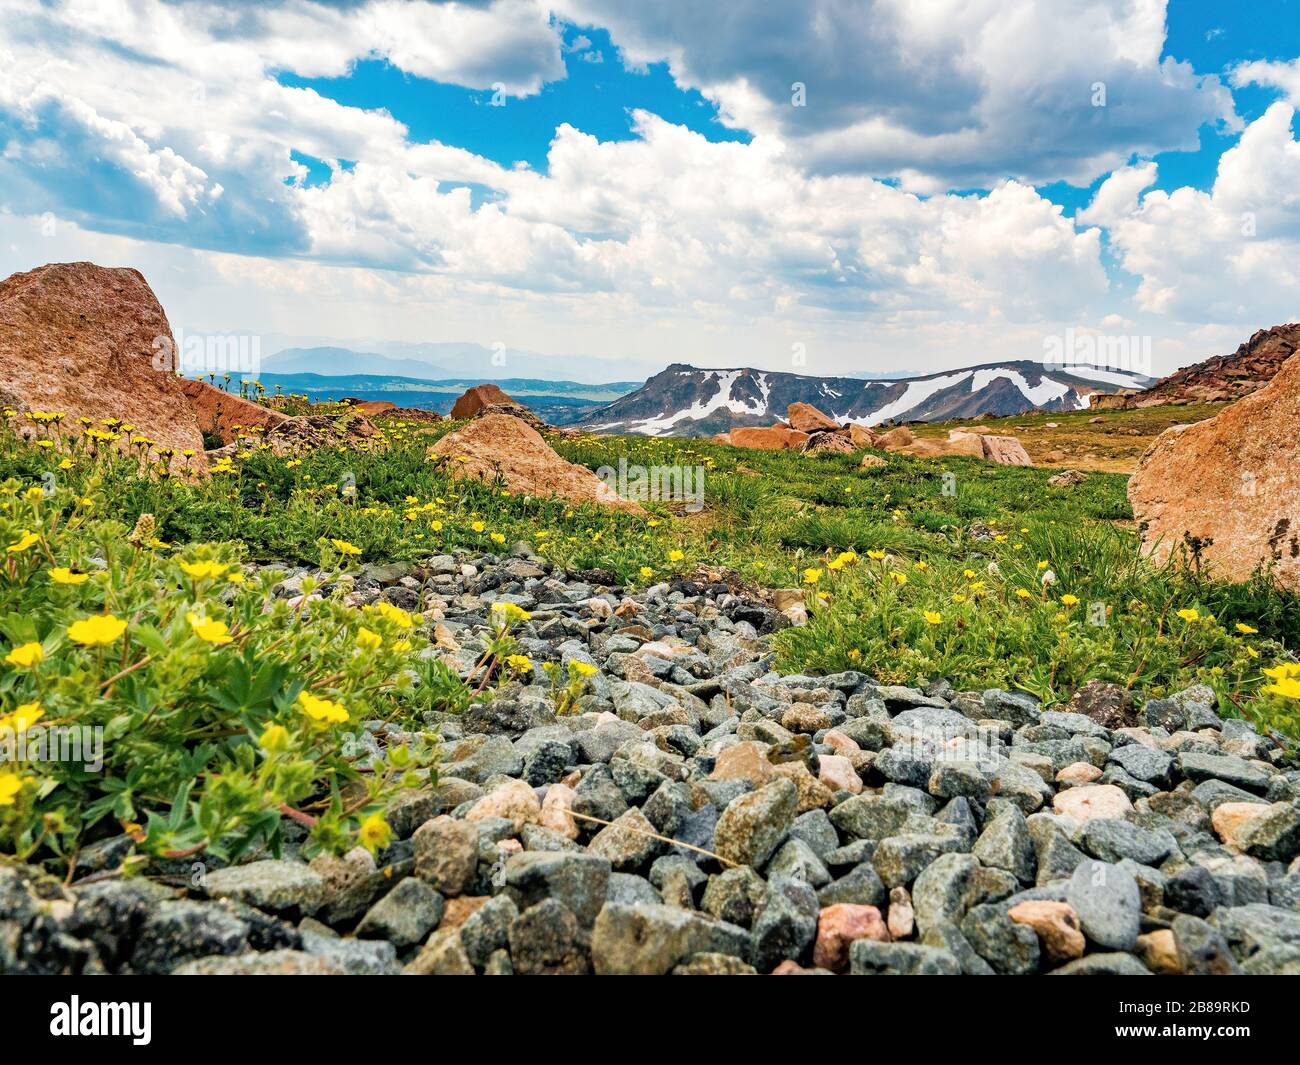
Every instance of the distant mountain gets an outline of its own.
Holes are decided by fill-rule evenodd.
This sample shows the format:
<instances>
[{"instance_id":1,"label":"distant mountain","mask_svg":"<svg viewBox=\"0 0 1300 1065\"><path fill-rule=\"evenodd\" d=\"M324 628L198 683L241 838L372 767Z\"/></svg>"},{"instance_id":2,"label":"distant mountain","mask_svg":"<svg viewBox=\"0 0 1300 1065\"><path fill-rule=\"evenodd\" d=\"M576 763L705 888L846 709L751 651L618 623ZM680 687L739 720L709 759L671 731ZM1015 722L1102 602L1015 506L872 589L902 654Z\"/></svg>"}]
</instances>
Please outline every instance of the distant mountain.
<instances>
[{"instance_id":1,"label":"distant mountain","mask_svg":"<svg viewBox=\"0 0 1300 1065\"><path fill-rule=\"evenodd\" d=\"M1087 408L1093 393L1147 387L1151 378L1087 365L1059 369L1028 361L1014 361L897 380L866 380L849 377L815 377L747 368L716 370L675 364L651 378L637 391L589 412L578 424L590 430L625 434L707 436L739 426L769 425L784 417L789 403L808 402L842 423L855 422L861 425L974 418L980 415L1011 415L1035 411L1069 411Z\"/></svg>"},{"instance_id":2,"label":"distant mountain","mask_svg":"<svg viewBox=\"0 0 1300 1065\"><path fill-rule=\"evenodd\" d=\"M386 400L403 407L412 407L447 414L458 397L468 388L484 382L481 378L426 380L397 375L296 373L262 373L258 380L269 391L304 394L317 401L335 401L349 397L367 400ZM616 382L592 385L569 381L548 381L514 377L494 382L513 398L527 406L550 424L563 425L579 420L591 410L637 388L639 382Z\"/></svg>"},{"instance_id":3,"label":"distant mountain","mask_svg":"<svg viewBox=\"0 0 1300 1065\"><path fill-rule=\"evenodd\" d=\"M373 353L363 353L340 347L287 348L263 360L266 373L285 374L301 373L330 376L369 374L425 379L445 378L454 372L433 363L411 358L393 358Z\"/></svg>"},{"instance_id":4,"label":"distant mountain","mask_svg":"<svg viewBox=\"0 0 1300 1065\"><path fill-rule=\"evenodd\" d=\"M1182 369L1139 392L1106 397L1097 404L1100 409L1132 409L1165 404L1174 405L1234 401L1252 393L1270 381L1283 364L1300 348L1300 323L1292 323L1257 331L1232 354L1214 357Z\"/></svg>"},{"instance_id":5,"label":"distant mountain","mask_svg":"<svg viewBox=\"0 0 1300 1065\"><path fill-rule=\"evenodd\" d=\"M380 339L348 340L268 334L262 339L265 352L263 367L267 373L316 373L331 376L350 374L400 375L420 379L443 379L455 376L477 383L507 379L546 379L583 377L589 382L601 382L617 375L642 379L663 364L653 360L565 355L549 355L501 344L486 345L472 342L403 342Z\"/></svg>"}]
</instances>

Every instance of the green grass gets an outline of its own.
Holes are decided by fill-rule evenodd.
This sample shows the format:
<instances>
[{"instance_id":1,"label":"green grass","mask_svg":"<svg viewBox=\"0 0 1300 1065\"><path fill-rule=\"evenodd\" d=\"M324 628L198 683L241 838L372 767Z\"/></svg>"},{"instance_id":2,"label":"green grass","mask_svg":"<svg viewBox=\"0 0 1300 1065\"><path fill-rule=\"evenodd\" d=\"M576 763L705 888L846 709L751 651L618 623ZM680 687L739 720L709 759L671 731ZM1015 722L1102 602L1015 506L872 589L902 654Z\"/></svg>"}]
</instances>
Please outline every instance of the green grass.
<instances>
[{"instance_id":1,"label":"green grass","mask_svg":"<svg viewBox=\"0 0 1300 1065\"><path fill-rule=\"evenodd\" d=\"M320 450L293 464L254 448L236 463L238 472L195 484L140 475L137 462L76 456L72 470L58 471L59 453L21 447L10 437L0 447L0 476L35 484L49 471L129 524L141 513L155 514L162 539L176 543L237 539L250 557L314 564L320 538L337 537L360 546L363 560L415 559L455 548L503 552L518 539L570 569L607 568L631 586L649 584L702 564L733 569L744 579L772 588L801 585L806 569L821 569L808 625L778 639L779 665L790 672L856 668L900 683L947 677L960 686L1018 688L1055 701L1089 679L1102 677L1157 695L1198 680L1216 686L1224 708L1284 720L1288 707L1256 696L1263 681L1259 669L1300 648L1300 602L1262 575L1246 583L1226 584L1177 562L1155 568L1142 557L1121 474L1097 472L1066 490L1046 486L1053 469L998 466L967 458L932 460L880 453L886 465L862 470L859 455L815 455L741 450L698 440L556 435L551 441L562 457L594 469L608 464L704 466L706 508L695 515L672 503L650 503L644 515L520 497L491 486L456 480L426 458L430 445L455 423L426 428L389 423L387 447L370 451ZM826 561L850 549L860 557L834 573ZM1087 623L1088 604L1103 604L1106 625ZM1202 619L1189 625L1175 614L1195 608ZM976 522L992 530L992 539L971 535ZM355 499L343 498L339 485L355 483ZM972 593L967 569L986 585ZM1060 597L1075 596L1080 604L1065 610ZM941 614L939 625L925 622L926 610ZM867 558L867 552L888 552L889 562ZM1056 581L1044 588L1041 562ZM891 570L907 575L906 585L887 577ZM1238 622L1260 631L1240 634Z\"/></svg>"}]
</instances>

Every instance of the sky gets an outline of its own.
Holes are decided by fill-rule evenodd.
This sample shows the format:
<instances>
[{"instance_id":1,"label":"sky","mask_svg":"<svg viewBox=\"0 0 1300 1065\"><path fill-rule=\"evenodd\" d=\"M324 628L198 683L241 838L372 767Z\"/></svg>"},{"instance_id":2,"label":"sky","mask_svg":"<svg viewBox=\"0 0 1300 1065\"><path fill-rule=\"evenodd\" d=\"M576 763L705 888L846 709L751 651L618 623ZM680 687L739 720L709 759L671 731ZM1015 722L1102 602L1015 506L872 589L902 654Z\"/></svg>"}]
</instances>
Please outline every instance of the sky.
<instances>
[{"instance_id":1,"label":"sky","mask_svg":"<svg viewBox=\"0 0 1300 1065\"><path fill-rule=\"evenodd\" d=\"M142 270L178 331L190 336L257 337L265 348L325 342L371 350L456 341L498 353L490 376L512 376L511 351L549 353L567 377L587 381L637 379L671 362L829 374L937 370L1066 350L1156 375L1234 348L1257 329L1300 318L1300 0L808 0L804 3L588 0L164 2L154 0L0 0L0 276L53 261L85 260Z\"/></svg>"}]
</instances>

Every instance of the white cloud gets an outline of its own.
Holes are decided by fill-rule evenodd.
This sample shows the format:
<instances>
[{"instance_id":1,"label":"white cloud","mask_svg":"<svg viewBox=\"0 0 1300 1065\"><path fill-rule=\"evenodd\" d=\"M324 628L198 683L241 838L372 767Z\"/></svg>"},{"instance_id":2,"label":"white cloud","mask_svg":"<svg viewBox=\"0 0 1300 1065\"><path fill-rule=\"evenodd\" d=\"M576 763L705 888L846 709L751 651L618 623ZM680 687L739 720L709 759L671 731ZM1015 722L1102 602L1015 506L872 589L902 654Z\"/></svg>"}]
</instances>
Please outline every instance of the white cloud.
<instances>
[{"instance_id":1,"label":"white cloud","mask_svg":"<svg viewBox=\"0 0 1300 1065\"><path fill-rule=\"evenodd\" d=\"M568 123L556 128L545 173L508 168L454 145L416 142L399 119L281 83L279 72L342 76L358 58L381 57L413 75L521 96L564 74L559 27L534 0L458 4L285 2L266 6L67 0L31 12L24 0L0 0L0 241L16 230L3 261L14 269L63 256L139 265L188 327L478 341L569 352L780 366L796 341L811 349L810 373L860 369L905 351L910 369L937 368L1041 353L1044 335L1122 320L1153 333L1152 314L1235 322L1252 318L1251 285L1280 302L1288 272L1239 251L1238 284L1214 285L1213 240L1233 211L1256 210L1266 241L1295 230L1293 141L1262 119L1225 158L1214 193L1150 193L1155 164L1126 165L1131 155L1194 139L1197 122L1232 112L1223 89L1160 57L1164 4L1113 0L1078 15L1068 44L1056 37L1055 5L1008 4L976 33L977 5L874 1L872 20L849 6L820 0L808 33L796 5L715 8L716 25L671 4L609 13L616 42L632 62L668 56L681 83L698 85L757 134L749 143L714 141L648 112L635 112L632 138L605 142ZM1119 166L1074 221L1011 172L1038 180ZM1135 307L1118 307L1101 262L1102 228L1124 264L1142 278ZM806 72L810 108L790 117L772 91L794 67ZM1077 94L1105 77L1108 107L1082 107ZM32 219L50 211L61 220L58 241L38 237ZM294 160L291 151L324 162L328 178ZM987 186L987 194L947 194L952 183ZM773 52L755 59L756 34L766 29ZM902 187L873 178L874 167L899 175ZM1297 260L1286 242L1267 249Z\"/></svg>"},{"instance_id":2,"label":"white cloud","mask_svg":"<svg viewBox=\"0 0 1300 1065\"><path fill-rule=\"evenodd\" d=\"M697 89L717 103L728 122L763 135L780 136L809 166L824 172L856 171L901 178L919 192L987 186L1009 176L1038 184L1062 179L1084 185L1138 154L1198 147L1197 131L1204 122L1237 124L1230 94L1215 76L1199 77L1188 64L1160 58L1165 36L1165 0L815 0L807 5L744 0L715 5L683 0L631 5L615 0L560 0L559 8L577 24L607 26L628 63L666 61L679 84ZM794 106L795 83L803 85L805 106ZM1105 107L1094 106L1097 84L1105 86Z\"/></svg>"},{"instance_id":3,"label":"white cloud","mask_svg":"<svg viewBox=\"0 0 1300 1065\"><path fill-rule=\"evenodd\" d=\"M1232 85L1240 87L1253 84L1280 90L1293 105L1300 105L1300 59L1288 61L1254 61L1240 64L1233 68L1229 77Z\"/></svg>"},{"instance_id":4,"label":"white cloud","mask_svg":"<svg viewBox=\"0 0 1300 1065\"><path fill-rule=\"evenodd\" d=\"M1278 101L1244 131L1238 143L1221 156L1214 185L1207 193L1186 186L1170 192L1157 189L1147 192L1138 203L1132 195L1112 196L1107 189L1113 180L1135 185L1137 180L1121 172L1104 183L1089 211L1110 216L1110 239L1123 267L1141 278L1135 299L1140 309L1186 322L1241 322L1255 328L1300 318L1300 145L1292 135L1293 108ZM1125 201L1126 211L1116 210L1121 199Z\"/></svg>"}]
</instances>

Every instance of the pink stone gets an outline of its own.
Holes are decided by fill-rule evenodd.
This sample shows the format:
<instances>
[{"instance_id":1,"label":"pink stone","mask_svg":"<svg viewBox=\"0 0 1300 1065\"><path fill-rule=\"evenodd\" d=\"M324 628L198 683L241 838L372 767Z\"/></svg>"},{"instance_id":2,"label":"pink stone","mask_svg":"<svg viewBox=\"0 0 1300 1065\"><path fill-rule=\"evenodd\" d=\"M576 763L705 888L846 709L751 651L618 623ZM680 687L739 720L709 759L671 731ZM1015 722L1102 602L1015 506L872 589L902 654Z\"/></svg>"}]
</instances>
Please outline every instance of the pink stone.
<instances>
[{"instance_id":1,"label":"pink stone","mask_svg":"<svg viewBox=\"0 0 1300 1065\"><path fill-rule=\"evenodd\" d=\"M1252 822L1270 811L1270 806L1262 804L1247 802L1231 802L1220 804L1214 811L1210 820L1215 831L1226 845L1240 849L1243 836Z\"/></svg>"},{"instance_id":2,"label":"pink stone","mask_svg":"<svg viewBox=\"0 0 1300 1065\"><path fill-rule=\"evenodd\" d=\"M1086 945L1079 918L1075 910L1068 903L1046 900L1029 900L1008 909L1008 916L1014 921L1031 927L1038 936L1049 958L1054 961L1065 961L1083 956Z\"/></svg>"},{"instance_id":3,"label":"pink stone","mask_svg":"<svg viewBox=\"0 0 1300 1065\"><path fill-rule=\"evenodd\" d=\"M578 839L579 831L576 819L568 815L575 797L574 789L563 783L557 783L549 787L542 805L538 822L541 826L551 830L569 839Z\"/></svg>"},{"instance_id":4,"label":"pink stone","mask_svg":"<svg viewBox=\"0 0 1300 1065\"><path fill-rule=\"evenodd\" d=\"M915 927L915 914L911 899L906 888L901 886L897 886L891 889L887 921L887 926L891 937L895 940L905 939L912 935Z\"/></svg>"},{"instance_id":5,"label":"pink stone","mask_svg":"<svg viewBox=\"0 0 1300 1065\"><path fill-rule=\"evenodd\" d=\"M1102 775L1102 771L1092 764L1085 762L1074 762L1064 767L1057 773L1055 778L1058 783L1065 783L1079 785L1092 783Z\"/></svg>"},{"instance_id":6,"label":"pink stone","mask_svg":"<svg viewBox=\"0 0 1300 1065\"><path fill-rule=\"evenodd\" d=\"M870 939L882 942L890 942L890 934L879 910L873 906L847 903L839 903L823 908L820 912L813 959L816 966L842 972L848 967L850 945L858 939Z\"/></svg>"},{"instance_id":7,"label":"pink stone","mask_svg":"<svg viewBox=\"0 0 1300 1065\"><path fill-rule=\"evenodd\" d=\"M849 758L842 755L822 755L820 759L819 779L834 791L847 791L853 794L861 793L863 785Z\"/></svg>"},{"instance_id":8,"label":"pink stone","mask_svg":"<svg viewBox=\"0 0 1300 1065\"><path fill-rule=\"evenodd\" d=\"M537 823L541 812L541 806L533 789L523 780L512 780L479 799L466 815L466 820L472 822L501 816L513 821L516 833L527 823Z\"/></svg>"},{"instance_id":9,"label":"pink stone","mask_svg":"<svg viewBox=\"0 0 1300 1065\"><path fill-rule=\"evenodd\" d=\"M1132 810L1132 805L1126 794L1118 786L1090 784L1061 791L1055 797L1053 805L1055 812L1068 816L1081 823L1095 818L1106 819L1122 818Z\"/></svg>"},{"instance_id":10,"label":"pink stone","mask_svg":"<svg viewBox=\"0 0 1300 1065\"><path fill-rule=\"evenodd\" d=\"M831 746L840 754L847 755L852 752L860 750L859 744L850 737L832 728L824 734L823 742Z\"/></svg>"}]
</instances>

